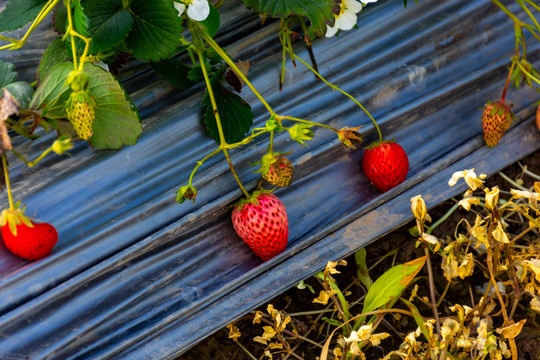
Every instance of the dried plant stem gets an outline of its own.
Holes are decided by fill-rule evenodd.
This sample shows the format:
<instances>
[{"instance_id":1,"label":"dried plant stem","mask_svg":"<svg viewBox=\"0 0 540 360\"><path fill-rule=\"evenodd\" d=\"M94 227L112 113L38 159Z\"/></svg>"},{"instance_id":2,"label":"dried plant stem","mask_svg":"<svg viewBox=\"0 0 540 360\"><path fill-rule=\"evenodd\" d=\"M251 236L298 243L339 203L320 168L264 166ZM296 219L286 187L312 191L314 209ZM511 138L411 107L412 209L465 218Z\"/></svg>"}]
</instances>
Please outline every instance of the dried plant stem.
<instances>
[{"instance_id":1,"label":"dried plant stem","mask_svg":"<svg viewBox=\"0 0 540 360\"><path fill-rule=\"evenodd\" d=\"M437 304L435 292L435 288L433 274L432 265L430 257L430 253L428 245L424 241L424 249L426 257L426 261L428 272L429 281L430 289L431 305L436 324L436 330L440 335L441 329L440 321L439 317Z\"/></svg>"},{"instance_id":2,"label":"dried plant stem","mask_svg":"<svg viewBox=\"0 0 540 360\"><path fill-rule=\"evenodd\" d=\"M246 348L237 340L233 341L249 356L252 360L257 360L257 358Z\"/></svg>"}]
</instances>

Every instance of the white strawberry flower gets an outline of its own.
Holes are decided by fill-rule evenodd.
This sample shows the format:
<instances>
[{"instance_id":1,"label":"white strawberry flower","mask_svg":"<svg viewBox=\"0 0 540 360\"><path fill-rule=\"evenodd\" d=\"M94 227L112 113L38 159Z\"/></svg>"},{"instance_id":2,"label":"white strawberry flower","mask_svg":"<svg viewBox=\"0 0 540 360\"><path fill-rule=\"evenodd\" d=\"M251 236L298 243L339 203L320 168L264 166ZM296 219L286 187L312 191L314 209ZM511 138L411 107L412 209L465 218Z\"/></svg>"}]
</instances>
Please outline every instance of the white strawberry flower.
<instances>
[{"instance_id":1,"label":"white strawberry flower","mask_svg":"<svg viewBox=\"0 0 540 360\"><path fill-rule=\"evenodd\" d=\"M208 0L183 0L182 2L178 2L174 1L173 3L180 16L183 14L187 5L187 15L193 20L197 21L201 21L205 20L208 16L210 12L210 8Z\"/></svg>"},{"instance_id":2,"label":"white strawberry flower","mask_svg":"<svg viewBox=\"0 0 540 360\"><path fill-rule=\"evenodd\" d=\"M334 14L335 22L333 27L327 26L326 37L332 37L336 34L338 30L350 30L356 25L357 21L357 13L361 11L364 5L368 3L376 2L378 0L364 0L360 1L354 0L341 0L339 14Z\"/></svg>"}]
</instances>

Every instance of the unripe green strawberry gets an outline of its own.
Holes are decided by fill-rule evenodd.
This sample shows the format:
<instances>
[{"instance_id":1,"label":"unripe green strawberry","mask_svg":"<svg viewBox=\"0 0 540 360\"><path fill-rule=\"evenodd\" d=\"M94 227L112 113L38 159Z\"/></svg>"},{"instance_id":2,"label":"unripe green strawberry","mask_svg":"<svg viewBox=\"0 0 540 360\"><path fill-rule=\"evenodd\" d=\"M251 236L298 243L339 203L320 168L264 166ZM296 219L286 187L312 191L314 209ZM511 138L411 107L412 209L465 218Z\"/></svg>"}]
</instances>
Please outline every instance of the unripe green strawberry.
<instances>
[{"instance_id":1,"label":"unripe green strawberry","mask_svg":"<svg viewBox=\"0 0 540 360\"><path fill-rule=\"evenodd\" d=\"M285 187L290 185L292 180L293 172L293 167L291 161L283 156L280 155L275 158L277 160L271 164L268 171L263 176L263 178L273 185L281 187Z\"/></svg>"},{"instance_id":2,"label":"unripe green strawberry","mask_svg":"<svg viewBox=\"0 0 540 360\"><path fill-rule=\"evenodd\" d=\"M87 140L92 136L93 132L92 126L95 118L95 101L91 94L87 91L77 91L71 93L66 105L66 111L68 120L69 120L80 138Z\"/></svg>"},{"instance_id":3,"label":"unripe green strawberry","mask_svg":"<svg viewBox=\"0 0 540 360\"><path fill-rule=\"evenodd\" d=\"M235 207L232 213L232 220L235 231L239 236L254 252L258 256L264 261L268 260L285 250L288 240L288 220L284 205L275 195L264 191L260 191L253 194L252 198L243 201Z\"/></svg>"},{"instance_id":4,"label":"unripe green strawberry","mask_svg":"<svg viewBox=\"0 0 540 360\"><path fill-rule=\"evenodd\" d=\"M510 127L514 115L508 106L503 101L498 101L494 102L487 102L484 108L482 119L483 134L487 147L495 147L501 139L503 135Z\"/></svg>"},{"instance_id":5,"label":"unripe green strawberry","mask_svg":"<svg viewBox=\"0 0 540 360\"><path fill-rule=\"evenodd\" d=\"M362 162L363 170L367 177L380 191L385 192L405 181L409 168L409 164L407 155L401 146L395 142L387 141L374 143L364 151Z\"/></svg>"}]
</instances>

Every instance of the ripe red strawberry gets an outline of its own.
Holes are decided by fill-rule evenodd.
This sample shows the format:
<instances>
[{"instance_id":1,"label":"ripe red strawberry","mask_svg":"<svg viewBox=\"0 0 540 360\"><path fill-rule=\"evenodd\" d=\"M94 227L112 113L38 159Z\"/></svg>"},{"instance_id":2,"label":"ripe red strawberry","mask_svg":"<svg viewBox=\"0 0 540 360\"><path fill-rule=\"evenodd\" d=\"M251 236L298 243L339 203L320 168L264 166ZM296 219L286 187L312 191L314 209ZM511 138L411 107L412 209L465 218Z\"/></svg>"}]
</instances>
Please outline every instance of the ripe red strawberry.
<instances>
[{"instance_id":1,"label":"ripe red strawberry","mask_svg":"<svg viewBox=\"0 0 540 360\"><path fill-rule=\"evenodd\" d=\"M362 162L363 170L367 177L380 191L385 192L403 182L406 178L409 168L409 164L407 155L401 146L394 142L383 141L374 144L364 151Z\"/></svg>"},{"instance_id":2,"label":"ripe red strawberry","mask_svg":"<svg viewBox=\"0 0 540 360\"><path fill-rule=\"evenodd\" d=\"M276 186L283 187L289 186L291 184L293 173L293 167L291 161L283 156L280 155L276 157L276 161L271 164L267 173L263 175L263 178L272 184Z\"/></svg>"},{"instance_id":3,"label":"ripe red strawberry","mask_svg":"<svg viewBox=\"0 0 540 360\"><path fill-rule=\"evenodd\" d=\"M288 220L284 205L275 195L264 191L260 191L254 193L251 199L245 200L235 207L232 213L232 220L235 231L239 236L254 252L258 256L265 261L270 259L285 250L288 240Z\"/></svg>"},{"instance_id":4,"label":"ripe red strawberry","mask_svg":"<svg viewBox=\"0 0 540 360\"><path fill-rule=\"evenodd\" d=\"M492 147L496 146L504 134L510 127L514 115L508 106L502 101L496 101L494 102L487 102L484 108L482 119L483 135L487 146Z\"/></svg>"},{"instance_id":5,"label":"ripe red strawberry","mask_svg":"<svg viewBox=\"0 0 540 360\"><path fill-rule=\"evenodd\" d=\"M51 253L58 240L58 234L55 228L51 225L47 223L37 223L30 227L23 223L16 226L16 235L14 235L7 224L1 227L1 231L4 242L7 248L14 254L28 260L37 260Z\"/></svg>"}]
</instances>

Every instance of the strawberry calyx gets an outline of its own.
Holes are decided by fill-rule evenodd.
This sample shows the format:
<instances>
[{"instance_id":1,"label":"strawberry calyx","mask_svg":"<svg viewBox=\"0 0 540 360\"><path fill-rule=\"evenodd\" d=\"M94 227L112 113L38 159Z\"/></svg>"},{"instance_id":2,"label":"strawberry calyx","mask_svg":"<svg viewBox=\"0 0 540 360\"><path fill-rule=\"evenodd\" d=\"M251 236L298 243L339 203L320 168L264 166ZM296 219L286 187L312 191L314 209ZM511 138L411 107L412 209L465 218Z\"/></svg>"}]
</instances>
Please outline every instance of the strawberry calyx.
<instances>
[{"instance_id":1,"label":"strawberry calyx","mask_svg":"<svg viewBox=\"0 0 540 360\"><path fill-rule=\"evenodd\" d=\"M268 174L269 171L271 166L279 160L279 158L290 154L293 151L285 152L287 153L279 152L272 152L268 151L262 158L262 159L254 163L250 163L251 166L255 166L260 165L260 169L254 171L254 172L259 173L264 177Z\"/></svg>"},{"instance_id":2,"label":"strawberry calyx","mask_svg":"<svg viewBox=\"0 0 540 360\"><path fill-rule=\"evenodd\" d=\"M501 99L502 100L492 102L490 101L486 101L486 106L485 104L484 109L488 107L489 106L491 106L490 114L488 115L493 116L497 115L500 116L505 116L507 121L511 122L512 120L517 118L511 110L509 106Z\"/></svg>"},{"instance_id":3,"label":"strawberry calyx","mask_svg":"<svg viewBox=\"0 0 540 360\"><path fill-rule=\"evenodd\" d=\"M3 211L0 214L0 227L8 226L11 232L15 236L17 236L17 226L23 224L31 228L35 227L30 218L24 215L25 209L24 205L21 209L19 201L13 208L1 210Z\"/></svg>"},{"instance_id":4,"label":"strawberry calyx","mask_svg":"<svg viewBox=\"0 0 540 360\"><path fill-rule=\"evenodd\" d=\"M75 70L74 70L69 73L67 78L66 83L70 88L73 92L87 91L88 87L89 79L90 78L88 74L83 71Z\"/></svg>"},{"instance_id":5,"label":"strawberry calyx","mask_svg":"<svg viewBox=\"0 0 540 360\"><path fill-rule=\"evenodd\" d=\"M385 143L395 143L395 138L394 138L387 140L385 139L376 141L372 143L365 147L363 148L366 150L371 150L376 148L380 146Z\"/></svg>"},{"instance_id":6,"label":"strawberry calyx","mask_svg":"<svg viewBox=\"0 0 540 360\"><path fill-rule=\"evenodd\" d=\"M259 205L259 202L258 197L263 194L269 194L273 192L273 190L260 189L255 191L249 196L250 197L240 199L232 205L237 212L241 211L244 206L248 204Z\"/></svg>"}]
</instances>

